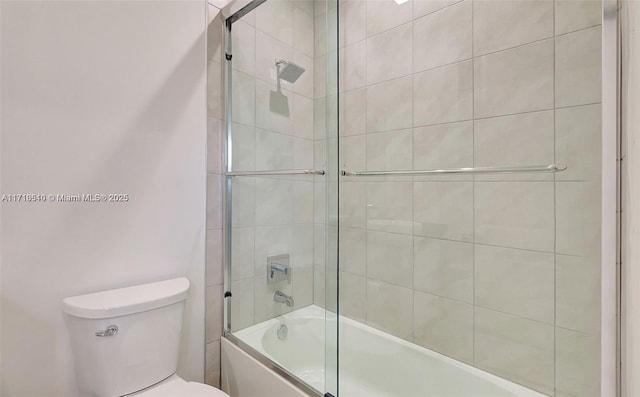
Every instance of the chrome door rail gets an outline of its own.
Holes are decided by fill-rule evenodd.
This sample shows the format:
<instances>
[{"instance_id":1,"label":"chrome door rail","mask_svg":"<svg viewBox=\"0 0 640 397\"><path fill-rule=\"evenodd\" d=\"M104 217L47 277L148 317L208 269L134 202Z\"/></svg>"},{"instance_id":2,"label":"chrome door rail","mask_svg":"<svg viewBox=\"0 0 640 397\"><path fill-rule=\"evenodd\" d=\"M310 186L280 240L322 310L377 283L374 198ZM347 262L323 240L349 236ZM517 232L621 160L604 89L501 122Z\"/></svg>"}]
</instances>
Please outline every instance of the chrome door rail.
<instances>
[{"instance_id":1,"label":"chrome door rail","mask_svg":"<svg viewBox=\"0 0 640 397\"><path fill-rule=\"evenodd\" d=\"M429 175L452 174L482 174L505 173L551 173L565 171L568 167L562 163L553 164L536 166L506 167L479 167L459 168L447 169L394 171L354 171L342 170L341 174L344 176L415 176Z\"/></svg>"},{"instance_id":2,"label":"chrome door rail","mask_svg":"<svg viewBox=\"0 0 640 397\"><path fill-rule=\"evenodd\" d=\"M225 173L226 176L266 176L289 175L325 175L325 170L305 169L289 169L287 170L275 170L253 171L234 171Z\"/></svg>"}]
</instances>

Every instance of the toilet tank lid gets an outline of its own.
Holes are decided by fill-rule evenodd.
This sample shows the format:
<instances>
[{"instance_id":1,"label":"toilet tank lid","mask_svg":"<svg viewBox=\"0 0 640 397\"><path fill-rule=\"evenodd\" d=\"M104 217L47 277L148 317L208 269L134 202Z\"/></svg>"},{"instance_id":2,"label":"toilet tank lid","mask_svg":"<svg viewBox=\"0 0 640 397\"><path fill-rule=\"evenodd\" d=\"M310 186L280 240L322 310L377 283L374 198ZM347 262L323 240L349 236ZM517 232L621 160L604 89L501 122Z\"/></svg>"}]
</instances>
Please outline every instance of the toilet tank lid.
<instances>
[{"instance_id":1,"label":"toilet tank lid","mask_svg":"<svg viewBox=\"0 0 640 397\"><path fill-rule=\"evenodd\" d=\"M67 314L77 317L91 319L97 319L117 317L146 311L170 305L186 299L190 285L187 277L174 279L122 288L65 298L63 302L64 310Z\"/></svg>"}]
</instances>

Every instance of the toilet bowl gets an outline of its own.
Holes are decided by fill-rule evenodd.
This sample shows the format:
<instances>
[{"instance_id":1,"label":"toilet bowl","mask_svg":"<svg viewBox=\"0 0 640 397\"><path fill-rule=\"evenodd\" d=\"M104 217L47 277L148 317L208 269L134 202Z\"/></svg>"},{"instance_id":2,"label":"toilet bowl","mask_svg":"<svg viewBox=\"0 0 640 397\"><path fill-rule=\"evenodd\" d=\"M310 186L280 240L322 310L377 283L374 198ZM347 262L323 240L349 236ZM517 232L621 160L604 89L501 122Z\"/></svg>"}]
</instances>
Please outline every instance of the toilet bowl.
<instances>
[{"instance_id":1,"label":"toilet bowl","mask_svg":"<svg viewBox=\"0 0 640 397\"><path fill-rule=\"evenodd\" d=\"M176 375L184 308L190 285L186 277L66 298L62 302L70 334L79 391L83 395L102 397L132 396L141 397L205 397L229 397L225 393L211 386L195 382L188 382Z\"/></svg>"}]
</instances>

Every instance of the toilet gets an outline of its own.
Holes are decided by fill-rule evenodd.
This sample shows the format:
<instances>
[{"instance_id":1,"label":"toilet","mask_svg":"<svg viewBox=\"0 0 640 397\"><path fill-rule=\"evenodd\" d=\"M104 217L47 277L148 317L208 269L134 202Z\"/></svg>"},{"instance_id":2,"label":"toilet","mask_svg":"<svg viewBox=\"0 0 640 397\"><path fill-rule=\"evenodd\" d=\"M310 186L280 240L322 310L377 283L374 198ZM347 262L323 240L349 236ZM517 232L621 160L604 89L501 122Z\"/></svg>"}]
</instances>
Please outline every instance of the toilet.
<instances>
[{"instance_id":1,"label":"toilet","mask_svg":"<svg viewBox=\"0 0 640 397\"><path fill-rule=\"evenodd\" d=\"M70 333L78 386L81 395L104 397L128 396L145 397L229 397L225 393L211 386L183 380L176 373L185 302L187 298L190 284L187 278L178 278L164 281L65 298L62 303Z\"/></svg>"}]
</instances>

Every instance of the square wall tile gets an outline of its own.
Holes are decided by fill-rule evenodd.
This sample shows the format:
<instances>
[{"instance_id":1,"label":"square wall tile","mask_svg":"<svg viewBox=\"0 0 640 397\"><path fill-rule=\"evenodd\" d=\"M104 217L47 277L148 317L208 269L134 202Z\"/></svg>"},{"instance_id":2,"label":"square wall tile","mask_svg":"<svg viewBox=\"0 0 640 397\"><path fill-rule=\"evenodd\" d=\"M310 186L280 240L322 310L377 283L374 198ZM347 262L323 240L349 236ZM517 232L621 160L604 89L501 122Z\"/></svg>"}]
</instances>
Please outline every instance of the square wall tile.
<instances>
[{"instance_id":1,"label":"square wall tile","mask_svg":"<svg viewBox=\"0 0 640 397\"><path fill-rule=\"evenodd\" d=\"M314 99L326 97L327 93L326 87L327 83L327 59L326 55L325 55L314 58ZM341 57L343 63L344 61L344 57ZM344 83L339 86L343 87Z\"/></svg>"},{"instance_id":2,"label":"square wall tile","mask_svg":"<svg viewBox=\"0 0 640 397\"><path fill-rule=\"evenodd\" d=\"M556 107L563 107L602 102L601 50L602 32L600 27L596 27L556 37L555 62L556 86L555 84Z\"/></svg>"},{"instance_id":3,"label":"square wall tile","mask_svg":"<svg viewBox=\"0 0 640 397\"><path fill-rule=\"evenodd\" d=\"M233 123L232 128L232 164L233 170L239 170L248 171L255 170L256 144L256 136L255 127L241 124Z\"/></svg>"},{"instance_id":4,"label":"square wall tile","mask_svg":"<svg viewBox=\"0 0 640 397\"><path fill-rule=\"evenodd\" d=\"M292 182L281 179L256 178L256 194L255 223L259 226L282 225L291 225L293 216L292 209L293 205Z\"/></svg>"},{"instance_id":5,"label":"square wall tile","mask_svg":"<svg viewBox=\"0 0 640 397\"><path fill-rule=\"evenodd\" d=\"M292 232L291 265L295 270L304 269L310 269L313 267L314 257L314 227L311 223L304 225L292 225Z\"/></svg>"},{"instance_id":6,"label":"square wall tile","mask_svg":"<svg viewBox=\"0 0 640 397\"><path fill-rule=\"evenodd\" d=\"M326 254L327 246L326 241L327 229L327 225L323 224L316 223L314 226L314 267L317 271L317 266L324 266L326 259Z\"/></svg>"},{"instance_id":7,"label":"square wall tile","mask_svg":"<svg viewBox=\"0 0 640 397\"><path fill-rule=\"evenodd\" d=\"M367 231L367 278L409 288L413 287L413 240L412 236L372 231Z\"/></svg>"},{"instance_id":8,"label":"square wall tile","mask_svg":"<svg viewBox=\"0 0 640 397\"><path fill-rule=\"evenodd\" d=\"M206 221L207 229L222 229L222 219L223 215L222 210L222 194L223 190L222 181L222 176L219 174L207 174L207 208Z\"/></svg>"},{"instance_id":9,"label":"square wall tile","mask_svg":"<svg viewBox=\"0 0 640 397\"><path fill-rule=\"evenodd\" d=\"M319 224L324 224L328 221L326 216L327 198L327 185L326 181L320 181L316 180L314 183L314 223ZM342 211L342 199L340 196L340 210ZM362 224L365 224L364 218L364 214ZM340 221L342 222L342 212L341 215ZM363 201L365 201L363 194ZM363 208L363 213L365 210Z\"/></svg>"},{"instance_id":10,"label":"square wall tile","mask_svg":"<svg viewBox=\"0 0 640 397\"><path fill-rule=\"evenodd\" d=\"M220 119L223 115L224 105L222 83L222 67L220 63L212 61L207 62L207 116Z\"/></svg>"},{"instance_id":11,"label":"square wall tile","mask_svg":"<svg viewBox=\"0 0 640 397\"><path fill-rule=\"evenodd\" d=\"M255 86L255 78L250 75L234 70L232 74L233 84L232 94L233 122L251 126L255 125L255 111L256 107Z\"/></svg>"},{"instance_id":12,"label":"square wall tile","mask_svg":"<svg viewBox=\"0 0 640 397\"><path fill-rule=\"evenodd\" d=\"M538 112L476 120L474 124L474 167L502 167L546 165L554 163L554 116L553 111ZM522 173L518 174L476 175L476 181L493 180L507 181L512 180L553 180L553 174Z\"/></svg>"},{"instance_id":13,"label":"square wall tile","mask_svg":"<svg viewBox=\"0 0 640 397\"><path fill-rule=\"evenodd\" d=\"M473 360L473 305L421 292L414 291L414 342L429 349L448 356L460 361L472 364Z\"/></svg>"},{"instance_id":14,"label":"square wall tile","mask_svg":"<svg viewBox=\"0 0 640 397\"><path fill-rule=\"evenodd\" d=\"M314 268L314 287L313 291L314 299L313 301L315 305L317 305L324 309L328 308L327 307L326 284L326 279L325 275L324 266L318 263Z\"/></svg>"},{"instance_id":15,"label":"square wall tile","mask_svg":"<svg viewBox=\"0 0 640 397\"><path fill-rule=\"evenodd\" d=\"M415 182L414 187L414 235L471 242L473 238L473 184L469 182Z\"/></svg>"},{"instance_id":16,"label":"square wall tile","mask_svg":"<svg viewBox=\"0 0 640 397\"><path fill-rule=\"evenodd\" d=\"M314 221L314 189L313 182L309 181L293 181L293 220L295 224L312 224Z\"/></svg>"},{"instance_id":17,"label":"square wall tile","mask_svg":"<svg viewBox=\"0 0 640 397\"><path fill-rule=\"evenodd\" d=\"M366 0L340 0L339 11L340 15L339 19L340 23L339 30L340 46L346 46L365 39L366 37Z\"/></svg>"},{"instance_id":18,"label":"square wall tile","mask_svg":"<svg viewBox=\"0 0 640 397\"><path fill-rule=\"evenodd\" d=\"M366 170L388 170L392 171L399 170L411 170L412 166L412 151L413 134L411 129L400 130L368 134L366 138Z\"/></svg>"},{"instance_id":19,"label":"square wall tile","mask_svg":"<svg viewBox=\"0 0 640 397\"><path fill-rule=\"evenodd\" d=\"M340 111L341 118L340 123L340 134L344 136L362 134L366 132L366 89L362 88L346 92L342 94L340 104L341 108Z\"/></svg>"},{"instance_id":20,"label":"square wall tile","mask_svg":"<svg viewBox=\"0 0 640 397\"><path fill-rule=\"evenodd\" d=\"M462 121L471 119L473 114L473 73L471 60L415 74L413 84L413 126L419 126L450 122Z\"/></svg>"},{"instance_id":21,"label":"square wall tile","mask_svg":"<svg viewBox=\"0 0 640 397\"><path fill-rule=\"evenodd\" d=\"M367 229L395 233L412 234L413 230L413 182L367 182L366 188L367 196Z\"/></svg>"},{"instance_id":22,"label":"square wall tile","mask_svg":"<svg viewBox=\"0 0 640 397\"><path fill-rule=\"evenodd\" d=\"M412 23L407 23L384 32L368 38L366 42L366 65L367 69L366 76L367 86L407 75L412 72Z\"/></svg>"},{"instance_id":23,"label":"square wall tile","mask_svg":"<svg viewBox=\"0 0 640 397\"><path fill-rule=\"evenodd\" d=\"M206 325L205 330L206 338L206 342L210 343L220 339L222 334L223 324L223 284L218 284L218 285L207 287L205 295L205 315Z\"/></svg>"},{"instance_id":24,"label":"square wall tile","mask_svg":"<svg viewBox=\"0 0 640 397\"><path fill-rule=\"evenodd\" d=\"M256 20L256 27L259 31L264 32L290 46L293 45L293 2L286 0L272 0L263 4L255 10Z\"/></svg>"},{"instance_id":25,"label":"square wall tile","mask_svg":"<svg viewBox=\"0 0 640 397\"><path fill-rule=\"evenodd\" d=\"M552 395L554 391L554 326L494 311L475 307L474 341L475 357L475 366L479 368L523 385L545 394Z\"/></svg>"},{"instance_id":26,"label":"square wall tile","mask_svg":"<svg viewBox=\"0 0 640 397\"><path fill-rule=\"evenodd\" d=\"M249 227L255 225L255 178L249 177L242 177L240 178L233 178L232 183L232 226L235 228Z\"/></svg>"},{"instance_id":27,"label":"square wall tile","mask_svg":"<svg viewBox=\"0 0 640 397\"><path fill-rule=\"evenodd\" d=\"M505 0L473 0L474 55L478 56L552 37L554 33L554 0L525 0L521 1Z\"/></svg>"},{"instance_id":28,"label":"square wall tile","mask_svg":"<svg viewBox=\"0 0 640 397\"><path fill-rule=\"evenodd\" d=\"M413 293L411 289L373 280L367 280L367 305L366 312L368 325L406 340L412 340L413 322Z\"/></svg>"},{"instance_id":29,"label":"square wall tile","mask_svg":"<svg viewBox=\"0 0 640 397\"><path fill-rule=\"evenodd\" d=\"M222 120L213 118L208 118L207 123L207 173L218 173L222 171L222 159L223 155L222 148L223 144L222 135Z\"/></svg>"},{"instance_id":30,"label":"square wall tile","mask_svg":"<svg viewBox=\"0 0 640 397\"><path fill-rule=\"evenodd\" d=\"M586 397L596 397L601 396L600 381L601 376L600 359L600 339L598 335L589 335L560 328L556 328L556 397L571 397L575 396Z\"/></svg>"},{"instance_id":31,"label":"square wall tile","mask_svg":"<svg viewBox=\"0 0 640 397\"><path fill-rule=\"evenodd\" d=\"M254 27L240 20L233 24L232 42L233 56L233 68L251 75L255 75L256 47L256 31Z\"/></svg>"},{"instance_id":32,"label":"square wall tile","mask_svg":"<svg viewBox=\"0 0 640 397\"><path fill-rule=\"evenodd\" d=\"M314 55L314 29L313 25L314 21L313 13L298 7L293 8L293 45L294 49L303 53L308 56L313 57ZM304 2L295 2L296 5Z\"/></svg>"},{"instance_id":33,"label":"square wall tile","mask_svg":"<svg viewBox=\"0 0 640 397\"><path fill-rule=\"evenodd\" d=\"M415 20L413 24L413 72L422 71L472 58L472 1L469 0L438 11Z\"/></svg>"},{"instance_id":34,"label":"square wall tile","mask_svg":"<svg viewBox=\"0 0 640 397\"><path fill-rule=\"evenodd\" d=\"M597 182L556 182L556 252L569 255L599 257L601 248L601 185Z\"/></svg>"},{"instance_id":35,"label":"square wall tile","mask_svg":"<svg viewBox=\"0 0 640 397\"><path fill-rule=\"evenodd\" d=\"M554 251L554 187L553 182L516 182L510 183L492 182L476 183L475 190L475 243L550 252Z\"/></svg>"},{"instance_id":36,"label":"square wall tile","mask_svg":"<svg viewBox=\"0 0 640 397\"><path fill-rule=\"evenodd\" d=\"M600 293L601 279L601 262L599 257L585 257L561 255L556 255L556 326L591 334L596 336L600 331L600 315L601 297Z\"/></svg>"},{"instance_id":37,"label":"square wall tile","mask_svg":"<svg viewBox=\"0 0 640 397\"><path fill-rule=\"evenodd\" d=\"M254 324L254 277L244 279L232 282L231 290L233 295L231 299L231 318L232 322L231 327L232 331L241 330Z\"/></svg>"},{"instance_id":38,"label":"square wall tile","mask_svg":"<svg viewBox=\"0 0 640 397\"><path fill-rule=\"evenodd\" d=\"M293 169L310 169L314 168L314 161L313 157L314 153L314 141L305 139L293 138Z\"/></svg>"},{"instance_id":39,"label":"square wall tile","mask_svg":"<svg viewBox=\"0 0 640 397\"><path fill-rule=\"evenodd\" d=\"M365 229L349 228L344 227L340 229L340 249L339 253L340 257L340 269L345 272L364 276L366 274L367 258L367 233Z\"/></svg>"},{"instance_id":40,"label":"square wall tile","mask_svg":"<svg viewBox=\"0 0 640 397\"><path fill-rule=\"evenodd\" d=\"M602 0L555 0L555 16L556 34L562 34L594 26L602 24Z\"/></svg>"},{"instance_id":41,"label":"square wall tile","mask_svg":"<svg viewBox=\"0 0 640 397\"><path fill-rule=\"evenodd\" d=\"M474 275L475 297L474 303L479 306L554 325L554 290L555 278L553 254L490 246L476 245L474 253L475 257Z\"/></svg>"},{"instance_id":42,"label":"square wall tile","mask_svg":"<svg viewBox=\"0 0 640 397\"><path fill-rule=\"evenodd\" d=\"M408 76L367 87L366 100L366 110L367 132L376 132L403 129L412 127L413 110L412 107L412 90L413 84L411 76Z\"/></svg>"},{"instance_id":43,"label":"square wall tile","mask_svg":"<svg viewBox=\"0 0 640 397\"><path fill-rule=\"evenodd\" d=\"M353 136L347 136L339 139L340 164L344 169L357 170L365 170L367 162L367 137L364 135L357 135Z\"/></svg>"},{"instance_id":44,"label":"square wall tile","mask_svg":"<svg viewBox=\"0 0 640 397\"><path fill-rule=\"evenodd\" d=\"M364 276L352 274L347 272L340 272L339 282L340 284L340 293L339 297L340 301L340 314L360 322L366 322L366 288L367 284L366 279Z\"/></svg>"},{"instance_id":45,"label":"square wall tile","mask_svg":"<svg viewBox=\"0 0 640 397\"><path fill-rule=\"evenodd\" d=\"M280 133L259 129L256 129L256 169L261 170L288 169L293 168L293 141L291 136Z\"/></svg>"},{"instance_id":46,"label":"square wall tile","mask_svg":"<svg viewBox=\"0 0 640 397\"><path fill-rule=\"evenodd\" d=\"M340 50L339 67L340 90L344 91L348 91L359 88L365 87L367 75L367 42L364 40L350 45Z\"/></svg>"},{"instance_id":47,"label":"square wall tile","mask_svg":"<svg viewBox=\"0 0 640 397\"><path fill-rule=\"evenodd\" d=\"M444 297L473 304L473 295L474 283L473 272L474 266L473 245L469 243L429 238L414 237L414 274L413 283L414 289Z\"/></svg>"},{"instance_id":48,"label":"square wall tile","mask_svg":"<svg viewBox=\"0 0 640 397\"><path fill-rule=\"evenodd\" d=\"M554 44L551 39L515 48L474 59L474 114L476 118L504 115L550 109L554 107L554 73L553 69L554 55Z\"/></svg>"},{"instance_id":49,"label":"square wall tile","mask_svg":"<svg viewBox=\"0 0 640 397\"><path fill-rule=\"evenodd\" d=\"M222 230L208 230L206 234L206 285L210 286L223 283L223 241Z\"/></svg>"},{"instance_id":50,"label":"square wall tile","mask_svg":"<svg viewBox=\"0 0 640 397\"><path fill-rule=\"evenodd\" d=\"M341 226L358 228L362 229L366 229L366 211L367 207L366 194L366 182L341 182L340 187L339 207L340 223Z\"/></svg>"},{"instance_id":51,"label":"square wall tile","mask_svg":"<svg viewBox=\"0 0 640 397\"><path fill-rule=\"evenodd\" d=\"M602 128L601 113L602 109L600 104L596 104L556 110L556 160L568 165L566 170L556 174L556 180L564 180L597 181L601 180L602 164Z\"/></svg>"},{"instance_id":52,"label":"square wall tile","mask_svg":"<svg viewBox=\"0 0 640 397\"><path fill-rule=\"evenodd\" d=\"M313 140L314 138L314 104L313 100L301 95L293 95L293 136L304 139Z\"/></svg>"},{"instance_id":53,"label":"square wall tile","mask_svg":"<svg viewBox=\"0 0 640 397\"><path fill-rule=\"evenodd\" d=\"M254 256L255 240L255 229L250 227L248 228L233 228L231 235L232 244L231 251L231 276L233 281L239 280L254 276L254 272L255 260Z\"/></svg>"},{"instance_id":54,"label":"square wall tile","mask_svg":"<svg viewBox=\"0 0 640 397\"><path fill-rule=\"evenodd\" d=\"M293 311L313 304L313 285L314 281L313 266L307 266L309 267L295 268L292 273L292 295L294 299Z\"/></svg>"},{"instance_id":55,"label":"square wall tile","mask_svg":"<svg viewBox=\"0 0 640 397\"><path fill-rule=\"evenodd\" d=\"M326 105L327 98L319 98L314 100L314 139L317 140L325 139L329 138L326 128L327 108L326 110L327 103Z\"/></svg>"},{"instance_id":56,"label":"square wall tile","mask_svg":"<svg viewBox=\"0 0 640 397\"><path fill-rule=\"evenodd\" d=\"M384 31L408 22L412 19L412 0L408 0L399 6L394 0L366 0L366 26L367 36L371 36Z\"/></svg>"},{"instance_id":57,"label":"square wall tile","mask_svg":"<svg viewBox=\"0 0 640 397\"><path fill-rule=\"evenodd\" d=\"M473 166L473 147L474 141L472 121L444 124L426 127L414 128L413 145L413 170L426 170L469 167ZM472 180L470 176L453 175L425 176L423 180L457 180L461 179Z\"/></svg>"}]
</instances>

